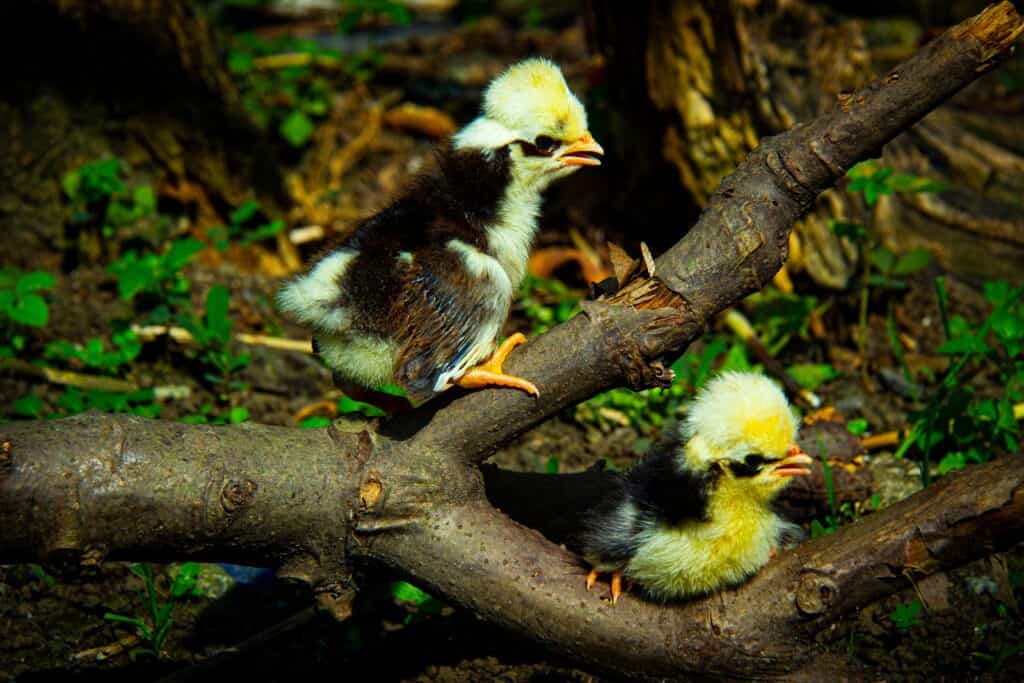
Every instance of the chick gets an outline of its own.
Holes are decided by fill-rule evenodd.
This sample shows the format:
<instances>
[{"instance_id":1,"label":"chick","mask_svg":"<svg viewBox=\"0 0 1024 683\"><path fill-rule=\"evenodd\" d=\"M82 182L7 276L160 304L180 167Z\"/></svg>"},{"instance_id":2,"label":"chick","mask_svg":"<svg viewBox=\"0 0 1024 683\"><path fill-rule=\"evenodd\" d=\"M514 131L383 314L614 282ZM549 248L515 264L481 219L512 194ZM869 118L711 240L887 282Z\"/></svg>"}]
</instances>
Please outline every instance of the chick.
<instances>
[{"instance_id":1,"label":"chick","mask_svg":"<svg viewBox=\"0 0 1024 683\"><path fill-rule=\"evenodd\" d=\"M582 540L584 558L593 568L585 580L588 591L600 573L611 573L612 602L620 596L623 577L641 587L653 600L665 601L704 594L744 581L769 561L783 534L799 529L776 515L770 504L794 476L810 474L806 466L813 461L795 445L798 424L782 392L768 379L757 374L729 372L712 379L696 398L680 431L660 447L659 451L620 477L615 492L585 516Z\"/></svg>"},{"instance_id":2,"label":"chick","mask_svg":"<svg viewBox=\"0 0 1024 683\"><path fill-rule=\"evenodd\" d=\"M482 114L454 136L449 146L439 152L437 168L415 180L402 196L358 227L314 264L310 271L286 285L279 294L279 307L314 330L316 345L322 357L341 379L371 389L395 382L416 404L454 385L470 388L504 385L539 395L534 383L502 372L503 359L526 338L516 333L495 350L497 339L509 312L513 296L525 274L545 187L585 166L597 166L603 150L588 131L586 112L555 64L543 59L529 59L510 67L491 82L484 95Z\"/></svg>"}]
</instances>

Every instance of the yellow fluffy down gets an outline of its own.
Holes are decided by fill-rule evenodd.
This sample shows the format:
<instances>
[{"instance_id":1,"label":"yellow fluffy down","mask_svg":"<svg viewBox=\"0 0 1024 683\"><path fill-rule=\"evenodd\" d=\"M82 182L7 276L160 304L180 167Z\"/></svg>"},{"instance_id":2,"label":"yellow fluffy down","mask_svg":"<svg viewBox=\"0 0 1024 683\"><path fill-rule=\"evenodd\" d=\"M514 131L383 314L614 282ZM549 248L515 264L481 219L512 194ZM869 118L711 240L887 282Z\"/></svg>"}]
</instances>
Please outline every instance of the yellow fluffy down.
<instances>
[{"instance_id":1,"label":"yellow fluffy down","mask_svg":"<svg viewBox=\"0 0 1024 683\"><path fill-rule=\"evenodd\" d=\"M642 534L637 551L623 570L623 575L635 581L655 600L669 601L712 592L742 582L768 563L772 547L777 546L783 531L797 528L775 515L767 505L752 498L742 482L723 478L711 500L708 512L712 521L692 521L678 526L660 525Z\"/></svg>"},{"instance_id":2,"label":"yellow fluffy down","mask_svg":"<svg viewBox=\"0 0 1024 683\"><path fill-rule=\"evenodd\" d=\"M781 389L765 376L750 373L724 372L708 382L698 395L689 410L682 432L685 440L698 442L697 447L689 449L688 458L695 469L702 470L713 461L722 458L741 458L750 453L759 453L778 458L785 457L789 444L795 442L799 425Z\"/></svg>"},{"instance_id":3,"label":"yellow fluffy down","mask_svg":"<svg viewBox=\"0 0 1024 683\"><path fill-rule=\"evenodd\" d=\"M544 134L563 140L576 140L587 131L587 120L584 107L570 90L558 66L546 59L534 58L512 65L491 82L484 96L484 112L487 118L494 120L511 130L535 135Z\"/></svg>"}]
</instances>

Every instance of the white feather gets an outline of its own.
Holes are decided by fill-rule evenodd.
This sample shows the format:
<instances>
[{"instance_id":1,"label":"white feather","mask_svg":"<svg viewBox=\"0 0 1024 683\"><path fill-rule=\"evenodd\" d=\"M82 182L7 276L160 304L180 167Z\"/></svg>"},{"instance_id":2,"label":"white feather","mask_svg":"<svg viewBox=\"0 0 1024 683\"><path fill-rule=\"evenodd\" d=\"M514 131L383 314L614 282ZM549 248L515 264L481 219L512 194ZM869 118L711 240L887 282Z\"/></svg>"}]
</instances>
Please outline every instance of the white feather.
<instances>
[{"instance_id":1,"label":"white feather","mask_svg":"<svg viewBox=\"0 0 1024 683\"><path fill-rule=\"evenodd\" d=\"M482 116L477 118L455 135L453 139L455 149L479 149L489 156L493 151L520 139L520 135L494 120Z\"/></svg>"},{"instance_id":2,"label":"white feather","mask_svg":"<svg viewBox=\"0 0 1024 683\"><path fill-rule=\"evenodd\" d=\"M350 323L350 316L346 308L340 305L338 300L341 292L340 283L348 267L358 252L350 249L340 249L323 258L306 274L295 279L282 288L278 295L278 304L281 309L292 314L299 322L313 326L317 330L336 333L348 327Z\"/></svg>"}]
</instances>

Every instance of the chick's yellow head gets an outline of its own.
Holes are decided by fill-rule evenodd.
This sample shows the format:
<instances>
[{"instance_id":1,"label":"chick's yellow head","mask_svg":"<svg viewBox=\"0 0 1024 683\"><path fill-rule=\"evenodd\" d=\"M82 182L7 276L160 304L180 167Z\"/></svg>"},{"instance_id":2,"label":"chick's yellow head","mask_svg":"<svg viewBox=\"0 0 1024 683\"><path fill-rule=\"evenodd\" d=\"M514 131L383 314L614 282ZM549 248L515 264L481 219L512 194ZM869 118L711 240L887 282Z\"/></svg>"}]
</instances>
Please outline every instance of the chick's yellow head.
<instances>
[{"instance_id":1,"label":"chick's yellow head","mask_svg":"<svg viewBox=\"0 0 1024 683\"><path fill-rule=\"evenodd\" d=\"M559 68L547 59L534 58L511 66L493 80L484 94L482 114L454 137L454 148L479 150L490 159L495 154L507 152L514 182L520 186L540 190L586 166L598 166L604 150L588 131L586 113L582 104L570 90Z\"/></svg>"},{"instance_id":2,"label":"chick's yellow head","mask_svg":"<svg viewBox=\"0 0 1024 683\"><path fill-rule=\"evenodd\" d=\"M687 458L690 465L705 468L716 462L728 461L745 462L748 456L757 456L766 461L779 461L791 455L798 429L798 423L782 391L766 377L751 373L725 372L710 380L691 405L687 418L683 425L683 435L695 446L688 449Z\"/></svg>"},{"instance_id":3,"label":"chick's yellow head","mask_svg":"<svg viewBox=\"0 0 1024 683\"><path fill-rule=\"evenodd\" d=\"M530 140L544 134L558 140L575 140L587 133L587 119L584 107L569 88L559 67L549 60L538 58L533 58L512 65L492 81L485 93L483 108L485 116Z\"/></svg>"}]
</instances>

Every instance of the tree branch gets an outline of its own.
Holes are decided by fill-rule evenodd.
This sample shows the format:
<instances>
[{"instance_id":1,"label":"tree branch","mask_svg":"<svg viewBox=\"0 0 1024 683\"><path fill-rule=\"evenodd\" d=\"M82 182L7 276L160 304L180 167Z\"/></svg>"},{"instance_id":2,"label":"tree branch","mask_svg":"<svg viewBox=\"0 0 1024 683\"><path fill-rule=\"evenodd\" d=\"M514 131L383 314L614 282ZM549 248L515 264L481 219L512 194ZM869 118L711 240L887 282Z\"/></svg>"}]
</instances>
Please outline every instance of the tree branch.
<instances>
[{"instance_id":1,"label":"tree branch","mask_svg":"<svg viewBox=\"0 0 1024 683\"><path fill-rule=\"evenodd\" d=\"M383 562L411 576L441 596L601 670L636 676L675 677L690 673L757 677L790 671L814 653L813 635L850 609L907 586L906 576L924 575L1011 545L1024 538L1024 459L1014 458L979 466L848 528L785 553L745 586L669 608L634 597L613 608L584 592L576 557L488 506L478 463L502 443L575 402L622 382L639 388L669 379L658 358L681 351L715 313L766 282L784 261L789 227L822 188L1005 56L1023 25L1010 3L1004 2L947 32L874 87L842 99L835 112L763 142L722 186L690 234L657 261L656 277L633 281L607 300L587 303L582 314L513 354L507 370L534 380L543 392L537 401L513 391L489 390L449 397L387 424L340 421L325 430L303 431L252 425L215 428L94 414L58 421L4 425L0 438L0 562L42 559L60 564L101 562L104 558L207 559L276 566L280 575L308 582L334 612L343 614L352 564Z\"/></svg>"},{"instance_id":2,"label":"tree branch","mask_svg":"<svg viewBox=\"0 0 1024 683\"><path fill-rule=\"evenodd\" d=\"M667 382L666 370L651 363L656 359L681 353L705 328L709 319L768 283L786 259L791 226L809 208L815 197L859 161L880 154L883 145L1005 58L1022 29L1019 17L1010 2L1003 2L948 30L882 79L863 90L840 98L834 111L777 136L763 139L734 173L725 179L696 223L681 241L656 260L656 279L639 279L605 300L589 303L582 314L512 353L507 371L533 380L542 393L539 399L501 389L478 391L440 405L418 437L436 446L459 444L463 457L478 463L510 439L580 400L623 383L638 389Z\"/></svg>"}]
</instances>

